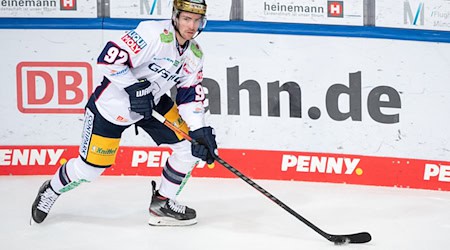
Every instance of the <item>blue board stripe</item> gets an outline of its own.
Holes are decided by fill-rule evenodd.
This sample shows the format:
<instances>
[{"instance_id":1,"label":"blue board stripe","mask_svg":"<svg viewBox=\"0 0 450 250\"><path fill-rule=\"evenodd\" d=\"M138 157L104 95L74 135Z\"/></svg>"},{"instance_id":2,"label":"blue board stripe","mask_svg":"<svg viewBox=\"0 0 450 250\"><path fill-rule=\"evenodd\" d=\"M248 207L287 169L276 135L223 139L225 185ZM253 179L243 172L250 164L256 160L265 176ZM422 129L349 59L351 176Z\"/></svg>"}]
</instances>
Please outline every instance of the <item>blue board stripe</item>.
<instances>
[{"instance_id":1,"label":"blue board stripe","mask_svg":"<svg viewBox=\"0 0 450 250\"><path fill-rule=\"evenodd\" d=\"M436 42L450 43L450 31L444 31L409 29L392 28L365 26L320 25L312 24L281 23L263 22L238 21L208 21L208 25L203 32L255 33L261 34L301 35L320 36L329 36L388 39ZM134 28L142 19L95 18L0 18L0 29L97 29L120 30L128 30Z\"/></svg>"}]
</instances>

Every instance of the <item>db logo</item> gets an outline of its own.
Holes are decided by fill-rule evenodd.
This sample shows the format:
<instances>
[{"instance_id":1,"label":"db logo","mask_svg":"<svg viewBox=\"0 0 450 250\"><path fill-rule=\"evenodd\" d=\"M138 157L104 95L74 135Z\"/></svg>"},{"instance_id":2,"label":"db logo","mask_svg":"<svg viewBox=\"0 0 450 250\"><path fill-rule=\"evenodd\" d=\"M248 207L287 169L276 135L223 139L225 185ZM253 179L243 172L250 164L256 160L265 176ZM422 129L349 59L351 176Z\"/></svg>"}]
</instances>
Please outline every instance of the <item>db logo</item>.
<instances>
[{"instance_id":1,"label":"db logo","mask_svg":"<svg viewBox=\"0 0 450 250\"><path fill-rule=\"evenodd\" d=\"M343 17L343 13L344 11L343 9L344 5L343 1L328 1L328 17Z\"/></svg>"},{"instance_id":2,"label":"db logo","mask_svg":"<svg viewBox=\"0 0 450 250\"><path fill-rule=\"evenodd\" d=\"M76 0L60 0L60 10L76 10L77 8Z\"/></svg>"},{"instance_id":3,"label":"db logo","mask_svg":"<svg viewBox=\"0 0 450 250\"><path fill-rule=\"evenodd\" d=\"M18 109L24 113L84 113L84 107L88 100L93 88L92 79L92 69L90 64L83 62L22 62L17 65L16 71L17 79L17 93Z\"/></svg>"}]
</instances>

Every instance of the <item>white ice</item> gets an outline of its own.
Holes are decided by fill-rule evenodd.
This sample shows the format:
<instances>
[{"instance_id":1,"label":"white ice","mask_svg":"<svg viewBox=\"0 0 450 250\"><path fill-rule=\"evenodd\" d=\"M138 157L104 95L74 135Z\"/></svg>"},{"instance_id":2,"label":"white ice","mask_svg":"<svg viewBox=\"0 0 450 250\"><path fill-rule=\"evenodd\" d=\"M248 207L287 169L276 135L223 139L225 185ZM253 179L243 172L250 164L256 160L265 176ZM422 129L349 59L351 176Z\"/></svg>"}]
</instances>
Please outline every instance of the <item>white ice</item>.
<instances>
[{"instance_id":1,"label":"white ice","mask_svg":"<svg viewBox=\"0 0 450 250\"><path fill-rule=\"evenodd\" d=\"M198 224L187 227L152 227L147 224L147 209L151 193L150 181L159 177L120 177L102 176L96 182L85 184L61 196L44 223L29 226L30 208L39 187L50 176L1 176L0 181L0 249L8 250L19 249L37 249L54 250L71 249L107 249L111 250L158 249L196 250L237 249L370 249L395 250L450 249L450 192L350 185L300 182L254 180L298 213L328 233L343 234L367 231L373 236L372 241L367 244L335 246L240 179L191 178L178 200L198 210Z\"/></svg>"}]
</instances>

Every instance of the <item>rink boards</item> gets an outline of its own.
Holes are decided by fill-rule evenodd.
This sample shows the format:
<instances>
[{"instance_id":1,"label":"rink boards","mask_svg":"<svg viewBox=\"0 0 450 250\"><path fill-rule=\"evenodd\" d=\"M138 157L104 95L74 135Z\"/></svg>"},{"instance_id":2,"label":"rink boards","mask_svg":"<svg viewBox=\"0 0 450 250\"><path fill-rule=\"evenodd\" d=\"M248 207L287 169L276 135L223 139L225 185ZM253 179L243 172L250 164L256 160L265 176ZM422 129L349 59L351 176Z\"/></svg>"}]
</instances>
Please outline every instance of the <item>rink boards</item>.
<instances>
[{"instance_id":1,"label":"rink boards","mask_svg":"<svg viewBox=\"0 0 450 250\"><path fill-rule=\"evenodd\" d=\"M221 158L250 178L259 179L323 182L413 188L450 191L450 162L402 158L382 157L320 153L258 150L242 150L220 149L219 154ZM60 165L78 154L78 147L72 146L0 146L0 175L49 175L54 173ZM123 176L159 176L171 151L167 148L145 147L132 147L124 146L118 151L116 163L105 171L104 175ZM193 177L209 177L230 178L237 177L218 163L209 166L204 162L199 162L192 172Z\"/></svg>"},{"instance_id":2,"label":"rink boards","mask_svg":"<svg viewBox=\"0 0 450 250\"><path fill-rule=\"evenodd\" d=\"M293 34L266 34L258 32L240 32L220 22L212 23L212 29L201 34L198 39L205 54L204 85L207 91L206 105L210 125L216 128L219 151L225 160L252 178L330 182L449 190L450 135L448 131L450 104L449 78L450 40L445 32L417 33L410 31L402 38L400 30L385 29L375 37L364 28L340 27L340 34L335 27L299 25L267 24L258 28L270 28L281 33L284 28L296 28ZM94 29L69 29L70 21L55 29L34 28L25 30L9 28L1 31L5 35L0 44L5 50L5 59L2 63L2 86L0 108L4 117L1 128L0 175L52 174L61 162L76 155L83 123L83 109L89 95L101 78L96 69L96 59L106 41L123 33L126 28ZM168 155L156 149L153 141L142 132L137 137L131 129L125 131L116 164L106 172L113 175L159 175L164 161L157 160L160 155ZM213 169L199 167L194 171L193 176L231 177L227 170L216 165ZM393 39L379 39L384 34Z\"/></svg>"}]
</instances>

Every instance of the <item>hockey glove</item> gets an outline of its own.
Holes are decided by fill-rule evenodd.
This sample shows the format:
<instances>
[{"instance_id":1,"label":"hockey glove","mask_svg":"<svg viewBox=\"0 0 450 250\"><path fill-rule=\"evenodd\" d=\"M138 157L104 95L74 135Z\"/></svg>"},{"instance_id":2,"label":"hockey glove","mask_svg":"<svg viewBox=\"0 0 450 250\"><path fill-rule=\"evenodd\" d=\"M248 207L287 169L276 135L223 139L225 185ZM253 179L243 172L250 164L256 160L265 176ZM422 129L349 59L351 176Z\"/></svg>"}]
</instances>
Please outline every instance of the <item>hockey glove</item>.
<instances>
[{"instance_id":1,"label":"hockey glove","mask_svg":"<svg viewBox=\"0 0 450 250\"><path fill-rule=\"evenodd\" d=\"M130 110L137 113L143 115L145 120L149 119L151 118L152 110L155 106L154 101L154 97L151 91L150 87L151 83L146 79L144 79L132 85L125 88L125 91L128 93L130 102Z\"/></svg>"},{"instance_id":2,"label":"hockey glove","mask_svg":"<svg viewBox=\"0 0 450 250\"><path fill-rule=\"evenodd\" d=\"M209 164L213 163L215 159L214 156L217 155L217 145L215 139L215 132L213 128L209 127L203 127L194 131L189 131L189 134L192 139L195 140L195 143L192 143L191 146L192 155L199 158L204 161L205 161Z\"/></svg>"}]
</instances>

